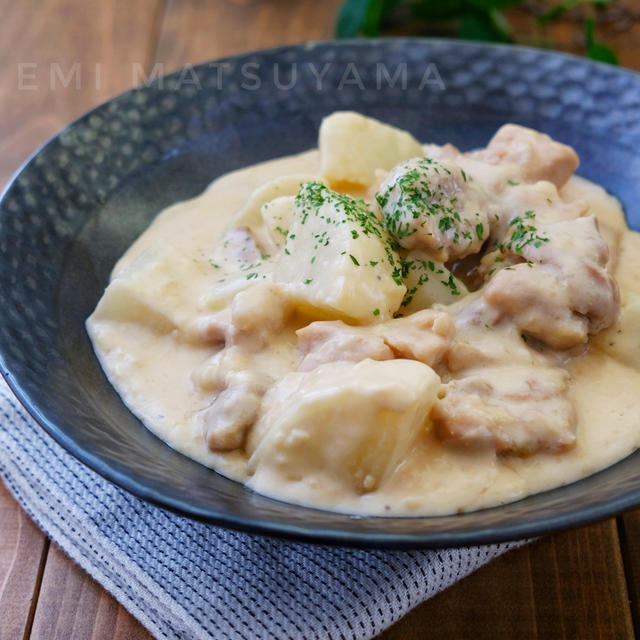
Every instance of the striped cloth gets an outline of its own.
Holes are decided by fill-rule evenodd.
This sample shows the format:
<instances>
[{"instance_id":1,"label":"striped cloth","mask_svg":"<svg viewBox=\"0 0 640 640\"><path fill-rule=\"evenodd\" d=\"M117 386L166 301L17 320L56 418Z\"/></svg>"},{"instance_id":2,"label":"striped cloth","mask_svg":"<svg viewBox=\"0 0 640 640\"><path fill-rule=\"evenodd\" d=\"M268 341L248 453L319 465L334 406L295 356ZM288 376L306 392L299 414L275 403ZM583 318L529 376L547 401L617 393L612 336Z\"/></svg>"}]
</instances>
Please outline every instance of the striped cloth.
<instances>
[{"instance_id":1,"label":"striped cloth","mask_svg":"<svg viewBox=\"0 0 640 640\"><path fill-rule=\"evenodd\" d=\"M67 454L28 416L0 378L0 476L25 510L56 544L107 589L157 638L194 640L210 638L231 640L278 639L371 639L419 604L518 543L435 551L391 552L322 547L267 539L205 525L164 511L141 501L108 482Z\"/></svg>"}]
</instances>

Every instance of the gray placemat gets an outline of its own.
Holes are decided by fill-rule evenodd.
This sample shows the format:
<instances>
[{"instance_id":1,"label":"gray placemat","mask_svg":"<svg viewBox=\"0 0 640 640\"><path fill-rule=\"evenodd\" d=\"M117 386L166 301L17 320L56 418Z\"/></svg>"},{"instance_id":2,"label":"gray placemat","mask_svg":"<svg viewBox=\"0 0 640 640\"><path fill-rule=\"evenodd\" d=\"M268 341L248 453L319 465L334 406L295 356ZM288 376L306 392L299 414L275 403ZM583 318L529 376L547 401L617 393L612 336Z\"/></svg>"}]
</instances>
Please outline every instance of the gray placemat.
<instances>
[{"instance_id":1,"label":"gray placemat","mask_svg":"<svg viewBox=\"0 0 640 640\"><path fill-rule=\"evenodd\" d=\"M20 504L53 541L109 591L158 638L179 639L350 639L372 638L407 613L412 608L519 543L434 551L391 552L322 547L267 539L204 525L158 509L119 489L71 457L33 421L0 378L0 475Z\"/></svg>"}]
</instances>

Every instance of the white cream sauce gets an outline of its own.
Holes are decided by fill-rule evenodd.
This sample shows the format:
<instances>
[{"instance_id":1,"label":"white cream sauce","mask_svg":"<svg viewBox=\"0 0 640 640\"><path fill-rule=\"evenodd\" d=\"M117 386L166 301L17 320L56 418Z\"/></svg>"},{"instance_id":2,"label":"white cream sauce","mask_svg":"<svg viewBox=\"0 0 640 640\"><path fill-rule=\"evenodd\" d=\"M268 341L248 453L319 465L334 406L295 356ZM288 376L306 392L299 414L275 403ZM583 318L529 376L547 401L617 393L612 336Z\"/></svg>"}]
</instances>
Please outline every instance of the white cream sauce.
<instances>
[{"instance_id":1,"label":"white cream sauce","mask_svg":"<svg viewBox=\"0 0 640 640\"><path fill-rule=\"evenodd\" d=\"M143 423L173 448L257 490L285 500L347 512L391 515L443 514L477 509L513 501L528 495L571 482L603 468L628 455L640 445L640 360L634 367L611 356L594 344L565 365L572 377L570 396L577 410L577 445L563 453L537 453L528 457L500 456L489 450L458 451L439 441L429 429L423 430L406 458L377 490L366 493L346 490L344 484L330 475L313 469L303 477L286 482L270 467L251 477L247 469L248 456L243 449L218 453L209 449L197 417L211 402L211 393L194 383L194 375L220 348L184 341L176 330L162 333L137 322L121 322L97 314L88 320L88 329L103 368L128 407ZM145 251L162 239L189 256L194 261L194 292L206 290L215 271L209 260L235 213L244 205L247 195L270 179L293 173L319 174L319 153L312 151L235 171L218 179L200 196L165 209L115 266L114 277L123 273ZM640 291L640 236L627 230L619 204L598 186L573 176L561 192L565 201L584 199L596 213L608 241L621 242L621 251L613 247L615 271L624 300ZM284 372L296 367L295 344L291 331L304 323L295 318L287 339L262 357L261 369ZM497 332L492 339L501 340Z\"/></svg>"}]
</instances>

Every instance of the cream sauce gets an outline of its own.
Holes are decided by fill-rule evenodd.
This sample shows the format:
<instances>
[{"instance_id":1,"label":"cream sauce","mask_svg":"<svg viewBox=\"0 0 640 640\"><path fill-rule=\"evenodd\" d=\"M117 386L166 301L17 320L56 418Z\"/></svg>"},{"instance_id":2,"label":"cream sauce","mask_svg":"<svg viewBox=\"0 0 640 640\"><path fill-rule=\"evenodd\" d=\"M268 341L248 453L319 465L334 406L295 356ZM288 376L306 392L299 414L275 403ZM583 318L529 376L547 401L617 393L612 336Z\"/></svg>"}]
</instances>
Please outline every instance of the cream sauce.
<instances>
[{"instance_id":1,"label":"cream sauce","mask_svg":"<svg viewBox=\"0 0 640 640\"><path fill-rule=\"evenodd\" d=\"M566 362L572 380L569 393L577 411L576 446L561 454L540 452L527 457L498 456L491 450L458 451L440 442L429 428L423 431L404 460L377 490L363 493L346 489L343 481L319 470L311 470L302 477L287 481L270 465L251 475L247 465L249 456L244 449L215 453L207 445L198 416L211 402L211 393L193 380L220 348L186 341L177 330L159 332L135 321L123 322L97 313L88 320L88 329L103 368L125 403L145 425L174 448L232 478L245 483L257 491L289 501L346 512L391 515L444 514L478 509L508 502L576 480L614 463L640 446L640 360L630 367L592 344L585 353ZM276 177L296 173L319 174L319 152L311 151L238 170L218 179L200 196L165 209L115 266L113 277L121 276L147 250L159 241L167 241L194 261L195 292L206 290L216 270L211 263L215 248L250 192ZM560 192L565 202L581 199L591 204L610 242L621 238L621 251L615 251L614 270L621 287L623 303L630 295L640 294L640 236L627 230L619 203L599 187L574 176ZM249 364L266 372L278 371L277 378L297 367L294 330L305 323L296 315L283 332L285 338Z\"/></svg>"}]
</instances>

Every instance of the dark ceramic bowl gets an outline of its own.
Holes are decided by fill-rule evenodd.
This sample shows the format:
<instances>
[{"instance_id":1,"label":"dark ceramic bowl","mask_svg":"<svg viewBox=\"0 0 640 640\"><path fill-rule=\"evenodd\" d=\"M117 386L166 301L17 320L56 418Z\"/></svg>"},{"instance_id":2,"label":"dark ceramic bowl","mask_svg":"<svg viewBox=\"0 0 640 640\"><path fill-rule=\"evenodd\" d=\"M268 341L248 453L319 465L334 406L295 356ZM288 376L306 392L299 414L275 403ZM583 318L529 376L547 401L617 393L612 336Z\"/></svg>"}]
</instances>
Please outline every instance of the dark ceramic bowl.
<instances>
[{"instance_id":1,"label":"dark ceramic bowl","mask_svg":"<svg viewBox=\"0 0 640 640\"><path fill-rule=\"evenodd\" d=\"M175 452L144 428L122 403L100 369L83 326L101 295L115 261L162 208L197 194L218 175L245 165L314 147L321 117L337 109L354 109L409 130L422 141L451 142L465 149L483 145L502 123L513 122L535 127L575 147L582 160L580 174L603 185L623 202L631 225L640 229L640 75L565 55L537 50L446 41L412 39L324 43L247 54L165 77L115 98L70 125L31 158L3 194L0 209L0 369L23 404L57 441L92 469L141 498L195 519L247 531L316 542L357 546L422 547L465 545L533 536L594 521L640 504L640 452L582 481L499 507L448 517L387 518L353 517L291 505L258 495Z\"/></svg>"}]
</instances>

